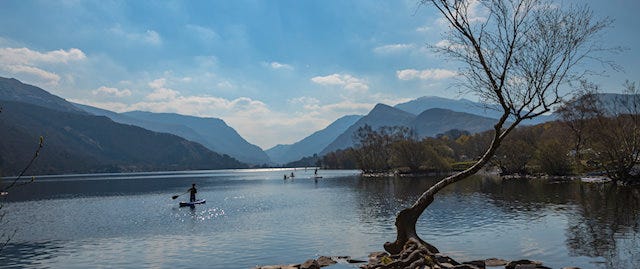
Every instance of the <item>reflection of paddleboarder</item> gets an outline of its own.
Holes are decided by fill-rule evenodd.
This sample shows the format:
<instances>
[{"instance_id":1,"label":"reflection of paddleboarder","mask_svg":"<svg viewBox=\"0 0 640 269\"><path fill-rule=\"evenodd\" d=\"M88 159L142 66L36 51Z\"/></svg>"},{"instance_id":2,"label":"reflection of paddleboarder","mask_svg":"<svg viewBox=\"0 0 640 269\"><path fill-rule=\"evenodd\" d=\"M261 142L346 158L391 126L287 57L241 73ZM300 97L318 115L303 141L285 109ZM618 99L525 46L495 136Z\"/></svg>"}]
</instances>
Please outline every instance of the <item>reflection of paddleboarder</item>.
<instances>
[{"instance_id":1,"label":"reflection of paddleboarder","mask_svg":"<svg viewBox=\"0 0 640 269\"><path fill-rule=\"evenodd\" d=\"M191 188L187 191L190 192L190 202L195 202L196 200L196 196L197 190L195 186L197 184L193 183Z\"/></svg>"}]
</instances>

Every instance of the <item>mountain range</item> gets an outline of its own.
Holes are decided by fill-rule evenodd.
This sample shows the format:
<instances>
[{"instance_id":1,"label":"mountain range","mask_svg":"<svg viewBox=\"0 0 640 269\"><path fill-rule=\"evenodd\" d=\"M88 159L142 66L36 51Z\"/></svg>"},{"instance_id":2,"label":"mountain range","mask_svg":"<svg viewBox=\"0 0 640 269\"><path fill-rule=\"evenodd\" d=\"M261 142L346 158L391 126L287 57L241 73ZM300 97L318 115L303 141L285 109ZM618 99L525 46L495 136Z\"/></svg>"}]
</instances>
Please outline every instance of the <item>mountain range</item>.
<instances>
[{"instance_id":1,"label":"mountain range","mask_svg":"<svg viewBox=\"0 0 640 269\"><path fill-rule=\"evenodd\" d=\"M46 174L175 170L242 168L247 166L233 158L210 150L199 144L175 135L150 131L140 127L117 123L104 116L94 116L78 108L70 103L39 88L24 84L14 79L0 78L0 85L0 167L0 176L17 175L27 164L35 152L40 136L44 136L44 145L36 162L29 170L28 174Z\"/></svg>"},{"instance_id":2,"label":"mountain range","mask_svg":"<svg viewBox=\"0 0 640 269\"><path fill-rule=\"evenodd\" d=\"M369 125L375 129L384 126L404 126L413 129L420 138L431 137L452 129L480 132L491 128L499 115L497 111L479 103L464 99L455 100L437 97L422 97L393 107L379 103L366 115L351 115L342 117L326 127L293 144L276 146L265 151L247 141L221 119L205 118L168 113L155 113L140 111L119 113L84 105L70 103L37 87L21 83L14 79L0 78L0 98L4 111L0 112L3 139L0 143L0 167L6 175L16 172L5 167L19 167L20 162L12 159L24 161L29 151L12 156L12 150L28 149L33 143L16 137L30 137L29 141L38 137L38 123L41 129L47 128L47 148L66 153L67 159L60 159L61 164L58 172L53 162L43 171L47 173L93 171L138 171L158 169L205 169L239 167L245 167L241 162L253 165L289 163L314 154L322 155L335 150L347 148L354 145L353 136L359 127ZM155 147L167 148L164 144L173 145L172 152L151 150ZM148 152L154 152L154 156L147 161L143 161ZM543 121L554 119L554 114L540 120ZM138 155L126 150L138 148ZM144 136L157 138L142 141ZM61 139L66 135L74 139ZM57 137L52 142L48 137ZM130 145L134 139L138 144ZM46 118L47 122L39 121Z\"/></svg>"},{"instance_id":3,"label":"mountain range","mask_svg":"<svg viewBox=\"0 0 640 269\"><path fill-rule=\"evenodd\" d=\"M156 113L141 111L135 111L119 113L79 104L74 104L78 107L91 114L105 116L116 122L138 126L153 131L173 134L201 144L211 150L222 154L226 154L237 159L242 162L255 165L269 164L270 160L266 153L257 146L248 142L222 120L217 118L205 118L169 113Z\"/></svg>"}]
</instances>

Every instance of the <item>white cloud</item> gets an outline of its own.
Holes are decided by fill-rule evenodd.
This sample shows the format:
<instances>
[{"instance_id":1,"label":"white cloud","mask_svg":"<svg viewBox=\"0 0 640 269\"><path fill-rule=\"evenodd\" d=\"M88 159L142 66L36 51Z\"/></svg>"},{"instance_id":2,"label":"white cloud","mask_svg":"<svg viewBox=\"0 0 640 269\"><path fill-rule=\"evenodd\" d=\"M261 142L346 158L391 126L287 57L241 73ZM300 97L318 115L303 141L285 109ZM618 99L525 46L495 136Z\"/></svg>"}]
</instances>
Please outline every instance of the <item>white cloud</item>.
<instances>
[{"instance_id":1,"label":"white cloud","mask_svg":"<svg viewBox=\"0 0 640 269\"><path fill-rule=\"evenodd\" d=\"M0 70L7 72L10 75L15 75L19 76L27 82L38 84L43 84L46 86L57 86L61 78L60 75L44 68L49 68L53 65L69 64L71 62L85 60L86 56L80 49L74 48L67 50L56 50L44 52L35 51L28 48L0 48Z\"/></svg>"},{"instance_id":2,"label":"white cloud","mask_svg":"<svg viewBox=\"0 0 640 269\"><path fill-rule=\"evenodd\" d=\"M153 30L147 30L143 32L128 32L123 29L120 25L116 25L109 30L113 33L118 36L126 39L130 41L138 42L152 45L156 46L162 44L162 39L159 33Z\"/></svg>"},{"instance_id":3,"label":"white cloud","mask_svg":"<svg viewBox=\"0 0 640 269\"><path fill-rule=\"evenodd\" d=\"M328 86L340 86L347 90L354 91L363 92L368 91L369 87L366 82L362 79L357 78L352 76L348 74L333 74L326 76L318 76L311 78L311 81L317 84Z\"/></svg>"},{"instance_id":4,"label":"white cloud","mask_svg":"<svg viewBox=\"0 0 640 269\"><path fill-rule=\"evenodd\" d=\"M267 65L273 69L277 69L276 70L280 69L289 70L293 70L293 66L290 65L277 62L272 62Z\"/></svg>"},{"instance_id":5,"label":"white cloud","mask_svg":"<svg viewBox=\"0 0 640 269\"><path fill-rule=\"evenodd\" d=\"M116 88L102 86L97 89L91 92L95 95L99 96L114 97L119 97L117 98L131 96L132 92L128 89L120 90Z\"/></svg>"},{"instance_id":6,"label":"white cloud","mask_svg":"<svg viewBox=\"0 0 640 269\"><path fill-rule=\"evenodd\" d=\"M220 37L219 36L215 31L209 28L198 25L190 24L188 24L185 26L188 31L192 32L195 36L203 41L207 42L211 42L216 40Z\"/></svg>"},{"instance_id":7,"label":"white cloud","mask_svg":"<svg viewBox=\"0 0 640 269\"><path fill-rule=\"evenodd\" d=\"M426 80L440 80L450 78L457 76L457 74L455 71L443 69L427 69L423 70L409 69L400 70L396 71L396 74L399 80L411 80L415 79Z\"/></svg>"},{"instance_id":8,"label":"white cloud","mask_svg":"<svg viewBox=\"0 0 640 269\"><path fill-rule=\"evenodd\" d=\"M146 99L153 101L157 101L170 99L174 99L180 95L178 91L165 87L166 79L162 78L148 83L149 87L153 88L153 92L152 92L146 96Z\"/></svg>"},{"instance_id":9,"label":"white cloud","mask_svg":"<svg viewBox=\"0 0 640 269\"><path fill-rule=\"evenodd\" d=\"M406 51L408 51L414 48L416 46L413 44L388 44L390 45L385 45L377 47L373 49L374 52L380 54L387 54L398 53Z\"/></svg>"}]
</instances>

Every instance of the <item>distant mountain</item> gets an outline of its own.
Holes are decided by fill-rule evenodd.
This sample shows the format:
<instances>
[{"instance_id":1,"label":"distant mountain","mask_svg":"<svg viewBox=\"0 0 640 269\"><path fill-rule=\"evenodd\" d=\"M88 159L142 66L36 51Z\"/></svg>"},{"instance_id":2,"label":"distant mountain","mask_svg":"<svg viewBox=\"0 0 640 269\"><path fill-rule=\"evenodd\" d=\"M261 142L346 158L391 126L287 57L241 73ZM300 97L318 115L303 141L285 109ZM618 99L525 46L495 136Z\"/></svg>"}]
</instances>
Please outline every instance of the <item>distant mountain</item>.
<instances>
[{"instance_id":1,"label":"distant mountain","mask_svg":"<svg viewBox=\"0 0 640 269\"><path fill-rule=\"evenodd\" d=\"M473 101L466 99L453 99L431 96L425 96L404 103L398 104L394 107L413 114L419 114L428 109L437 108L446 109L458 112L463 112L489 118L497 119L502 116L501 109L496 105L491 105ZM557 115L553 114L542 115L532 119L523 121L522 124L527 125L533 125L545 122L552 121L557 119Z\"/></svg>"},{"instance_id":2,"label":"distant mountain","mask_svg":"<svg viewBox=\"0 0 640 269\"><path fill-rule=\"evenodd\" d=\"M394 107L401 110L418 115L419 114L426 110L434 108L439 108L446 109L458 112L463 112L496 119L502 115L496 106L491 106L476 102L471 101L467 99L451 99L433 96L425 96L404 103L398 104Z\"/></svg>"},{"instance_id":3,"label":"distant mountain","mask_svg":"<svg viewBox=\"0 0 640 269\"><path fill-rule=\"evenodd\" d=\"M270 163L269 157L258 147L246 141L233 129L225 124L222 120L215 118L202 118L169 113L157 113L137 111L131 112L119 113L80 104L74 104L78 107L91 114L109 117L111 119L116 122L138 126L153 131L173 134L201 144L213 151L233 157L243 162L253 164L261 164Z\"/></svg>"},{"instance_id":4,"label":"distant mountain","mask_svg":"<svg viewBox=\"0 0 640 269\"><path fill-rule=\"evenodd\" d=\"M444 133L450 130L455 129L467 131L473 133L480 132L491 129L497 120L468 113L452 111L448 109L434 108L428 109L417 115L392 107L382 104L378 104L370 113L363 117L350 127L342 134L321 152L321 155L340 149L345 149L354 145L353 137L358 128L368 125L375 129L385 126L400 126L407 127L415 131L418 138L434 137L438 134Z\"/></svg>"},{"instance_id":5,"label":"distant mountain","mask_svg":"<svg viewBox=\"0 0 640 269\"><path fill-rule=\"evenodd\" d=\"M86 114L86 113L65 100L42 89L31 85L25 84L13 78L6 78L0 77L0 100L20 102L39 106L61 111Z\"/></svg>"},{"instance_id":6,"label":"distant mountain","mask_svg":"<svg viewBox=\"0 0 640 269\"><path fill-rule=\"evenodd\" d=\"M157 113L138 111L121 113L121 115L138 120L138 123L130 123L154 131L171 133L199 143L216 152L227 154L243 162L254 164L267 164L271 162L266 153L259 147L248 142L222 120L217 118L205 118L181 115L172 113Z\"/></svg>"},{"instance_id":7,"label":"distant mountain","mask_svg":"<svg viewBox=\"0 0 640 269\"><path fill-rule=\"evenodd\" d=\"M483 132L492 128L498 120L468 113L460 112L456 112L448 109L432 108L420 113L409 125L409 127L414 129L420 138L430 137L434 137L438 134L444 133L453 129L464 130L473 133Z\"/></svg>"},{"instance_id":8,"label":"distant mountain","mask_svg":"<svg viewBox=\"0 0 640 269\"><path fill-rule=\"evenodd\" d=\"M170 134L153 132L139 127L116 123L106 117L89 115L85 113L65 112L22 102L1 101L3 109L0 116L0 173L4 176L17 174L28 162L37 146L39 135L44 136L45 144L38 158L27 174L46 174L141 171L205 169L239 168L247 166L230 157L213 152L201 145Z\"/></svg>"},{"instance_id":9,"label":"distant mountain","mask_svg":"<svg viewBox=\"0 0 640 269\"><path fill-rule=\"evenodd\" d=\"M359 115L350 115L341 117L325 128L316 132L296 143L288 145L278 145L265 151L272 161L279 164L283 164L298 160L304 157L313 155L319 153L341 134L346 131L349 127L363 117Z\"/></svg>"},{"instance_id":10,"label":"distant mountain","mask_svg":"<svg viewBox=\"0 0 640 269\"><path fill-rule=\"evenodd\" d=\"M382 104L377 104L367 115L361 118L354 124L349 127L346 131L341 134L332 142L320 152L320 156L339 149L344 149L354 145L353 136L359 127L363 127L364 125L368 125L375 129L385 126L408 126L417 115L405 111Z\"/></svg>"}]
</instances>

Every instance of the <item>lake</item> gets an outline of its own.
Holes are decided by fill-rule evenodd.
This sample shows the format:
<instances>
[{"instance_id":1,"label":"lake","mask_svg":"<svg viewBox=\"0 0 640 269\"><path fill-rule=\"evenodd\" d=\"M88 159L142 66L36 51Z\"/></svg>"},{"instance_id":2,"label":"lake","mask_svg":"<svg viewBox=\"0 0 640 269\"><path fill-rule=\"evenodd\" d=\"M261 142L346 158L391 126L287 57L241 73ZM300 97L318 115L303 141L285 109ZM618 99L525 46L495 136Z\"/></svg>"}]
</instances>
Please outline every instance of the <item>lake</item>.
<instances>
[{"instance_id":1,"label":"lake","mask_svg":"<svg viewBox=\"0 0 640 269\"><path fill-rule=\"evenodd\" d=\"M368 253L382 250L383 242L395 240L394 218L398 211L414 202L420 193L435 182L435 178L363 178L355 171L318 171L324 177L314 182L312 169L257 169L237 170L73 175L37 177L34 183L15 188L2 200L4 217L0 227L0 234L15 234L0 253L0 268L249 268L259 265L298 263L323 255L345 255L365 259ZM557 182L541 179L502 179L485 176L475 176L443 190L419 220L418 229L423 239L438 247L440 251L460 261L489 258L541 260L549 267L576 266L584 268L640 268L640 188L612 188L608 185L577 182ZM186 192L193 182L197 184L199 197L208 201L193 208L177 206L179 201L188 200L188 193L172 201L171 196ZM283 180L283 174L295 173L295 179ZM339 265L332 268L354 268L356 265Z\"/></svg>"}]
</instances>

